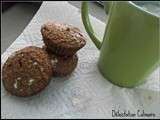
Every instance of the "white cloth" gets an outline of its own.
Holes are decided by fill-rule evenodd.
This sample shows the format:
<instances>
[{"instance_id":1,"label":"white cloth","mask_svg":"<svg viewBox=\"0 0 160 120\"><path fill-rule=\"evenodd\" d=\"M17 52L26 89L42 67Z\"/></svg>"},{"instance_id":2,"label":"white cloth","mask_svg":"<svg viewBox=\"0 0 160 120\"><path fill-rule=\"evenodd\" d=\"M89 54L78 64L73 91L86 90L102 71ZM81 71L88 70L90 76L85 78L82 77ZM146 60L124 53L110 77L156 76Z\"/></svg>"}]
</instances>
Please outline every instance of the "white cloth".
<instances>
[{"instance_id":1,"label":"white cloth","mask_svg":"<svg viewBox=\"0 0 160 120\"><path fill-rule=\"evenodd\" d=\"M136 113L138 109L143 110L148 113L155 113L156 117L160 117L160 93L159 68L151 75L146 79L148 79L146 83L137 87L132 89L122 88L112 84L101 75L97 67L97 63L99 55L99 52L89 38L88 36L87 43L85 47L81 49L78 53L79 59L78 65L74 72L70 76L62 78L52 78L52 80L47 88L39 94L28 98L21 98L9 95L4 89L3 85L1 83L1 114L2 118L64 118L112 118L112 110L128 110L133 113ZM1 57L1 67L9 55L15 51L24 47L31 45L42 46L43 43L41 39L40 28L42 24L49 20L54 20L62 22L76 26L79 28L87 35L83 26L79 9L78 9L71 5L67 2L44 2L36 14L28 25L22 33L4 53ZM91 16L90 17L92 22L98 34L102 37L105 26L101 21Z\"/></svg>"}]
</instances>

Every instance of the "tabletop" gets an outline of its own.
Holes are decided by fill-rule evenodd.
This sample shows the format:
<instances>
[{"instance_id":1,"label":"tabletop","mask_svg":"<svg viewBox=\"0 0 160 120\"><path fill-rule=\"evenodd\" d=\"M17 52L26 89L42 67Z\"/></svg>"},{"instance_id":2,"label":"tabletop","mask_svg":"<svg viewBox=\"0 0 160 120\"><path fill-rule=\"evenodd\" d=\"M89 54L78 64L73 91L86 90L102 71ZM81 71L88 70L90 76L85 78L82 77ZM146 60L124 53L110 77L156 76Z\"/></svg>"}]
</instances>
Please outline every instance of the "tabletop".
<instances>
[{"instance_id":1,"label":"tabletop","mask_svg":"<svg viewBox=\"0 0 160 120\"><path fill-rule=\"evenodd\" d=\"M4 53L1 57L1 66L2 66L10 54L17 50L30 45L43 46L42 37L40 33L40 26L48 20L53 20L73 25L77 27L86 34L87 39L87 43L85 47L78 52L79 62L78 60L78 65L74 72L69 76L61 78L52 78L52 80L47 88L39 94L28 98L21 98L9 95L4 89L3 85L1 83L1 117L4 118L64 118L113 118L113 111L130 111L130 113L137 113L138 109L142 114L143 110L147 113L155 113L157 118L160 118L160 114L159 110L160 106L160 93L159 68L152 73L147 79L147 82L144 84L131 89L118 87L119 86L114 85L104 78L103 77L98 70L97 65L98 58L99 52L93 44L89 38L86 33L81 19L80 10L71 5L67 2L61 1L57 2L44 2L36 14L24 30L20 35L13 43ZM93 25L98 35L102 38L105 25L106 24L92 16L90 16Z\"/></svg>"}]
</instances>

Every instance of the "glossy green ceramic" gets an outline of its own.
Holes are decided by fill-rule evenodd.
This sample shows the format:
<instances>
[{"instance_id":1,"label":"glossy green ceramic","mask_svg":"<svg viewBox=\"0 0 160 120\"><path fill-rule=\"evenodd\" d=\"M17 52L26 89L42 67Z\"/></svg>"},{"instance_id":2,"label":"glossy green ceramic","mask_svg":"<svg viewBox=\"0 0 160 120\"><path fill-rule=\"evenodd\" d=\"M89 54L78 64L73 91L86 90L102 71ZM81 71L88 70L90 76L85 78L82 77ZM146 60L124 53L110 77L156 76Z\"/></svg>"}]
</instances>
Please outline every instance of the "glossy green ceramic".
<instances>
[{"instance_id":1,"label":"glossy green ceramic","mask_svg":"<svg viewBox=\"0 0 160 120\"><path fill-rule=\"evenodd\" d=\"M81 9L82 20L86 30L91 39L99 50L101 50L98 64L98 68L105 78L117 85L124 87L133 87L139 84L144 82L145 78L155 69L157 68L160 62L160 48L159 50L160 42L160 20L159 16L154 15L144 10L131 2L115 2L105 3L105 8L107 14L109 9L109 18L104 34L103 40L102 44L96 36L89 20L88 11L88 2L82 2L82 11Z\"/></svg>"}]
</instances>

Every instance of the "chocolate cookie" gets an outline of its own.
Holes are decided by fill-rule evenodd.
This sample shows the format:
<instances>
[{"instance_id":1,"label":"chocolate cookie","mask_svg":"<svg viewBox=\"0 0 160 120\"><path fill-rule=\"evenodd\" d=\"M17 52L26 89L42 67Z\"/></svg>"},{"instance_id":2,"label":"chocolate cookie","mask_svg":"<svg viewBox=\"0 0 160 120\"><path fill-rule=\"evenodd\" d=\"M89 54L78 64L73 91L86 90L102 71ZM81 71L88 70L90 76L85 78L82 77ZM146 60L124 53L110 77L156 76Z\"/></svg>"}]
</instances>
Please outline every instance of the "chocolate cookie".
<instances>
[{"instance_id":1,"label":"chocolate cookie","mask_svg":"<svg viewBox=\"0 0 160 120\"><path fill-rule=\"evenodd\" d=\"M24 97L33 95L38 93L44 89L48 84L52 75L52 69L51 62L46 51L45 51L40 48L32 46L28 47L27 47L16 52L11 56L8 58L3 67L2 72L2 78L5 89L12 94L18 96L22 96Z\"/></svg>"},{"instance_id":2,"label":"chocolate cookie","mask_svg":"<svg viewBox=\"0 0 160 120\"><path fill-rule=\"evenodd\" d=\"M60 23L56 22L48 22L41 27L41 31L43 39L44 42L47 47L53 52L57 55L64 56L71 56L73 55L81 48L86 44L85 38L78 28L74 27L73 26Z\"/></svg>"},{"instance_id":3,"label":"chocolate cookie","mask_svg":"<svg viewBox=\"0 0 160 120\"><path fill-rule=\"evenodd\" d=\"M66 57L58 56L53 53L45 46L43 46L43 49L46 50L49 55L52 65L53 76L64 76L68 75L72 73L76 67L78 62L78 58L77 54L72 55L74 56Z\"/></svg>"}]
</instances>

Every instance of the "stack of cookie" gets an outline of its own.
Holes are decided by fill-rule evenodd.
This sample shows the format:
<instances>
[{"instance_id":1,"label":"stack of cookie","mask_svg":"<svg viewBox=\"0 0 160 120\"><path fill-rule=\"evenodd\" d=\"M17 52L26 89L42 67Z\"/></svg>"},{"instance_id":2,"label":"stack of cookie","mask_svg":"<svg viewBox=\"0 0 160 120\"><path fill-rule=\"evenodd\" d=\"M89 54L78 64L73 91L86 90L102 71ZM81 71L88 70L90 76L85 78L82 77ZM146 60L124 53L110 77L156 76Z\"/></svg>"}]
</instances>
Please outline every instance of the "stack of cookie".
<instances>
[{"instance_id":1,"label":"stack of cookie","mask_svg":"<svg viewBox=\"0 0 160 120\"><path fill-rule=\"evenodd\" d=\"M2 78L4 87L7 91L13 95L24 97L31 96L38 93L44 89L48 85L50 81L52 76L64 76L69 74L73 72L77 65L78 61L78 57L76 53L79 49L83 47L86 43L84 36L82 34L79 29L72 26L55 22L48 22L42 26L41 31L45 45L41 48L34 46L29 46L15 52L10 56L9 56L7 60L4 64L2 71Z\"/></svg>"},{"instance_id":2,"label":"stack of cookie","mask_svg":"<svg viewBox=\"0 0 160 120\"><path fill-rule=\"evenodd\" d=\"M83 47L86 43L85 38L78 28L74 27L70 25L60 23L56 22L47 22L41 27L41 31L43 39L45 46L43 46L43 49L49 54L53 68L53 75L56 76L65 76L71 73L76 68L78 60L78 56L77 56L76 52Z\"/></svg>"}]
</instances>

